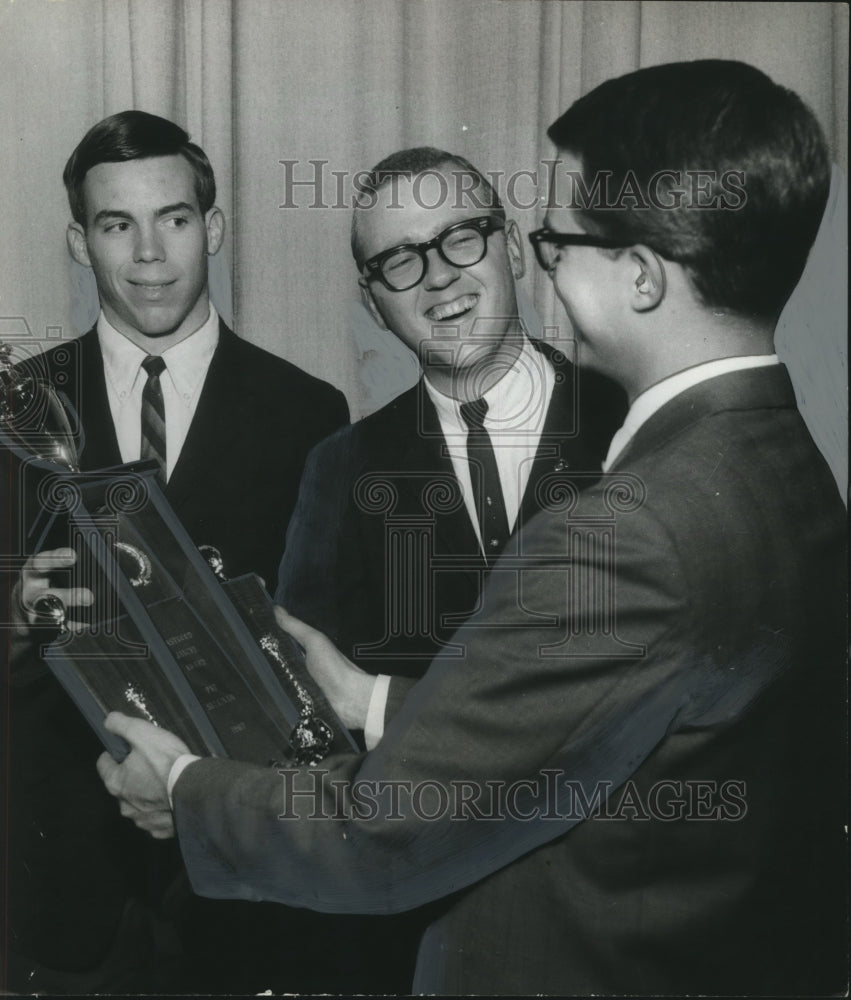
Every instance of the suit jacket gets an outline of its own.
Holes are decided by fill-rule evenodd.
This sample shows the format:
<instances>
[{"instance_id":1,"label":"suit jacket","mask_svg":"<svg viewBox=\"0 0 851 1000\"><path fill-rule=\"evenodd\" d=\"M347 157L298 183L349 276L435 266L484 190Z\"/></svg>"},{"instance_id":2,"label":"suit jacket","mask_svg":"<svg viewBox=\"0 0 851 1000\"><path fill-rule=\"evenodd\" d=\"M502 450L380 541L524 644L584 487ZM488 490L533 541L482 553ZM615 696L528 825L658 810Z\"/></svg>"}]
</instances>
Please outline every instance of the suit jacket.
<instances>
[{"instance_id":1,"label":"suit jacket","mask_svg":"<svg viewBox=\"0 0 851 1000\"><path fill-rule=\"evenodd\" d=\"M230 761L203 760L189 766L175 785L175 815L181 846L196 892L278 900L334 911L395 912L443 896L446 908L423 937L414 990L435 993L825 994L844 989L844 717L845 513L829 471L799 416L785 369L763 368L720 376L685 391L647 420L613 471L594 488L531 520L522 538L525 560L513 581L508 571L491 574L482 619L454 637L467 650L463 669L442 654L411 692L374 752L330 762L327 772L280 774ZM534 625L510 629L519 608L542 615ZM326 818L306 819L324 801Z\"/></svg>"},{"instance_id":2,"label":"suit jacket","mask_svg":"<svg viewBox=\"0 0 851 1000\"><path fill-rule=\"evenodd\" d=\"M276 599L294 614L326 633L345 654L371 673L388 673L390 663L396 677L419 678L459 626L476 610L488 569L458 486L435 408L421 382L369 417L343 429L319 445L309 457L280 570ZM540 340L531 342L556 369L555 384L520 507L516 528L525 524L542 506L541 485L557 473L561 484L585 485L597 477L611 437L626 415L626 397L620 388L598 375L580 372L562 353Z\"/></svg>"},{"instance_id":3,"label":"suit jacket","mask_svg":"<svg viewBox=\"0 0 851 1000\"><path fill-rule=\"evenodd\" d=\"M103 747L45 666L14 688L11 695L10 945L17 955L22 988L87 992L107 989L174 988L174 980L139 979L151 969L130 967L145 960L144 931L131 899L157 905L162 888L180 864L175 850L132 831L97 777L93 764ZM221 550L229 577L252 571L273 582L305 457L313 445L348 419L343 394L288 363L235 336L224 324L181 455L164 492L196 544L211 543ZM76 341L60 345L29 365L66 395L79 415L83 439L80 461L84 470L108 467L121 462L106 391L102 357L95 329ZM136 976L125 983L111 978L113 973ZM34 483L27 483L27 493L35 495Z\"/></svg>"},{"instance_id":4,"label":"suit jacket","mask_svg":"<svg viewBox=\"0 0 851 1000\"><path fill-rule=\"evenodd\" d=\"M328 634L336 645L368 672L393 672L386 710L392 716L409 689L458 628L477 608L488 569L458 486L434 406L421 381L379 411L323 441L309 456L280 571L277 599L294 614ZM541 416L540 440L520 506L517 525L525 524L541 507L541 487L549 477L584 485L596 478L611 437L626 413L625 395L613 382L579 370L546 341L531 341L555 369L555 382L548 408ZM409 993L419 940L432 914L429 908L409 914L383 917L315 921L318 937L346 942L343 956L338 950L323 963L310 991L328 992Z\"/></svg>"},{"instance_id":5,"label":"suit jacket","mask_svg":"<svg viewBox=\"0 0 851 1000\"><path fill-rule=\"evenodd\" d=\"M220 321L220 336L184 446L164 493L195 544L213 544L222 551L228 577L248 572L259 573L272 589L307 452L317 443L348 420L348 408L341 392L237 336ZM49 351L30 365L64 393L79 415L83 436L80 463L84 472L122 464L109 406L100 346L95 328L85 336Z\"/></svg>"}]
</instances>

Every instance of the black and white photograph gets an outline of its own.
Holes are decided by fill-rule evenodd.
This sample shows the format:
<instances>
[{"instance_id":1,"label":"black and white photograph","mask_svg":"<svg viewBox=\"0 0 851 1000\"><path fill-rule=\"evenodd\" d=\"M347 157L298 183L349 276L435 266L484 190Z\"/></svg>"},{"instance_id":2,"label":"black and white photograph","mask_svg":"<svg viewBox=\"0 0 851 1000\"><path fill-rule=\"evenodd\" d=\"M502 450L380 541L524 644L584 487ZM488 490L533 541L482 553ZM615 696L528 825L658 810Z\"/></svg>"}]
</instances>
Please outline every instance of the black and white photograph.
<instances>
[{"instance_id":1,"label":"black and white photograph","mask_svg":"<svg viewBox=\"0 0 851 1000\"><path fill-rule=\"evenodd\" d=\"M847 872L848 7L845 3L627 0L0 0L0 551L0 995L277 995L846 996L849 984Z\"/></svg>"}]
</instances>

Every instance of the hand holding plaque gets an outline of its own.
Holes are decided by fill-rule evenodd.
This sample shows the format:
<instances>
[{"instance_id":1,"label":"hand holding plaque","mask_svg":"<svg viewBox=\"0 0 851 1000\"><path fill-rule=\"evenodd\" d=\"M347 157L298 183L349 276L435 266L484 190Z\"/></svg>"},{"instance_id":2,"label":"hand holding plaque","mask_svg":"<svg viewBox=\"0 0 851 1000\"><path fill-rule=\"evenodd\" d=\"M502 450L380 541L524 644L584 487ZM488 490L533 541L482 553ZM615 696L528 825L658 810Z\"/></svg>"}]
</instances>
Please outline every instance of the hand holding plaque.
<instances>
[{"instance_id":1,"label":"hand holding plaque","mask_svg":"<svg viewBox=\"0 0 851 1000\"><path fill-rule=\"evenodd\" d=\"M126 751L100 724L107 711L116 710L143 718L176 733L198 754L224 756L264 764L279 762L316 764L329 753L354 749L354 745L309 677L297 645L275 624L270 597L253 574L221 584L188 538L162 495L154 470L82 484L72 520L85 546L78 563L89 572L85 583L96 595L95 614L89 629L62 637L48 650L48 661L90 719L95 718L106 747L118 758ZM73 691L75 679L83 679L86 691ZM321 718L313 709L322 704Z\"/></svg>"},{"instance_id":2,"label":"hand holding plaque","mask_svg":"<svg viewBox=\"0 0 851 1000\"><path fill-rule=\"evenodd\" d=\"M331 752L353 751L356 746L307 672L299 647L275 622L271 601L258 578L250 575L223 583L217 579L170 507L160 487L153 462L80 474L69 421L53 387L12 366L8 349L0 352L0 428L4 441L20 455L59 467L39 487L46 515L37 549L55 532L56 523L65 524L69 546L77 553L74 577L66 592L92 591L94 597L89 624L80 631L61 630L67 612L57 592L44 593L33 610L60 627L60 633L44 652L45 659L116 760L128 753L125 742L103 728L104 717L113 710L141 718L176 733L196 754L226 756L266 765L279 762L316 764Z\"/></svg>"}]
</instances>

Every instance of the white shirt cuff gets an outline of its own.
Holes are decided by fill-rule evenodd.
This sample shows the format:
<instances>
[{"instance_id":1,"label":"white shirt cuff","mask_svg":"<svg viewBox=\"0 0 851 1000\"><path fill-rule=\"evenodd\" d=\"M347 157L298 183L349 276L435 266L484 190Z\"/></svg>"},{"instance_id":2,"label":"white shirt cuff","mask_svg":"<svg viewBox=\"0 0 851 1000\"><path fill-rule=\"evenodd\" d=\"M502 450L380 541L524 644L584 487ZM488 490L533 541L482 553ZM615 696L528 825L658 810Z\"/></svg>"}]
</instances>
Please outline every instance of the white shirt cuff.
<instances>
[{"instance_id":1,"label":"white shirt cuff","mask_svg":"<svg viewBox=\"0 0 851 1000\"><path fill-rule=\"evenodd\" d=\"M199 756L191 754L183 754L176 759L170 770L167 782L167 792L170 806L173 812L174 805L173 802L173 790L176 783L186 767L190 764L201 759Z\"/></svg>"},{"instance_id":2,"label":"white shirt cuff","mask_svg":"<svg viewBox=\"0 0 851 1000\"><path fill-rule=\"evenodd\" d=\"M384 722L390 682L390 675L377 675L369 702L364 728L364 738L366 749L371 750L380 742L384 731Z\"/></svg>"}]
</instances>

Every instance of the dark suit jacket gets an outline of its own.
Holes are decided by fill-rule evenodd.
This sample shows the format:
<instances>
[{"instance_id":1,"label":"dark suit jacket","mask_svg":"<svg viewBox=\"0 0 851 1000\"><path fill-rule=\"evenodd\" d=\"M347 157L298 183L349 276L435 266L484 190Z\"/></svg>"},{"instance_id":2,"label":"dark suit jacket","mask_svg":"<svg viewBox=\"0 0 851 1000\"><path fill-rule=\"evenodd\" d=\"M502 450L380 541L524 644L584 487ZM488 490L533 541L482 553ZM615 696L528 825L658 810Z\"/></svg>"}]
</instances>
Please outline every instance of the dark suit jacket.
<instances>
[{"instance_id":1,"label":"dark suit jacket","mask_svg":"<svg viewBox=\"0 0 851 1000\"><path fill-rule=\"evenodd\" d=\"M246 572L259 573L273 589L288 522L294 507L305 458L314 445L349 420L343 393L237 336L221 322L219 342L210 365L187 438L165 490L167 499L196 544L211 544L221 549L230 578ZM53 349L30 367L37 368L68 397L80 417L84 438L80 459L82 470L97 470L122 463L109 407L100 346L95 329L79 339Z\"/></svg>"},{"instance_id":2,"label":"dark suit jacket","mask_svg":"<svg viewBox=\"0 0 851 1000\"><path fill-rule=\"evenodd\" d=\"M460 624L475 611L488 570L458 486L434 405L421 382L366 419L343 429L316 447L309 457L280 572L277 600L297 616L328 634L338 646L367 671L394 673L386 705L390 716ZM564 354L543 341L531 341L555 368L555 383L548 409L541 415L540 440L520 506L518 525L524 524L541 508L540 488L549 477L585 485L597 477L610 440L625 415L626 397L614 383L589 373L580 374ZM345 942L345 953L328 956L312 986L322 992L404 993L410 991L418 942L431 914L424 911L402 916L316 921L317 936Z\"/></svg>"},{"instance_id":3,"label":"dark suit jacket","mask_svg":"<svg viewBox=\"0 0 851 1000\"><path fill-rule=\"evenodd\" d=\"M487 568L456 480L434 407L421 381L378 412L343 429L319 445L309 457L280 570L276 599L295 615L329 635L343 652L368 671L405 677L418 679L454 632L477 608ZM597 477L613 433L621 425L626 411L625 395L614 383L588 372L581 375L562 353L543 341L531 341L555 366L556 380L516 524L523 526L542 506L541 484L557 473L560 481L586 486Z\"/></svg>"},{"instance_id":4,"label":"dark suit jacket","mask_svg":"<svg viewBox=\"0 0 851 1000\"><path fill-rule=\"evenodd\" d=\"M504 571L491 574L482 621L455 636L468 653L462 669L446 655L435 660L370 754L333 761L327 773L286 776L229 761L204 760L187 767L175 786L175 814L181 846L196 891L219 896L273 899L334 911L394 912L444 896L448 905L421 942L415 992L822 994L844 989L844 717L845 515L834 482L797 412L789 376L777 367L727 374L694 387L667 404L644 425L611 474L573 503L531 519L521 543L530 560L517 580ZM406 781L385 790L414 789L392 818L386 798L370 809L371 786L353 781ZM328 790L327 818L310 820L318 794L294 797L291 788ZM509 628L519 605L548 617L524 628ZM606 812L582 822L581 793L591 809L597 792Z\"/></svg>"},{"instance_id":5,"label":"dark suit jacket","mask_svg":"<svg viewBox=\"0 0 851 1000\"><path fill-rule=\"evenodd\" d=\"M54 983L46 970L20 984L28 989L94 991L121 987L108 978L107 985L86 978L96 968L108 976L145 953L142 928L115 934L120 923L134 922L124 911L132 898L158 903L157 894L175 866L174 851L131 830L97 776L93 764L103 748L45 666L12 691L11 731L10 942L25 978L36 965L69 972ZM347 420L347 406L341 392L238 337L222 324L217 345L180 458L164 492L195 543L213 544L222 551L228 576L254 571L273 583L305 458L315 443ZM107 397L100 346L94 329L77 341L63 344L29 365L66 395L79 413L84 439L80 462L84 471L121 463ZM135 977L125 985L133 990L143 981ZM162 988L175 988L168 979Z\"/></svg>"}]
</instances>

